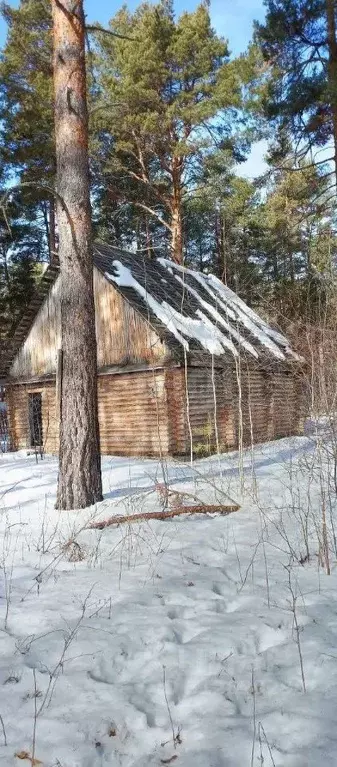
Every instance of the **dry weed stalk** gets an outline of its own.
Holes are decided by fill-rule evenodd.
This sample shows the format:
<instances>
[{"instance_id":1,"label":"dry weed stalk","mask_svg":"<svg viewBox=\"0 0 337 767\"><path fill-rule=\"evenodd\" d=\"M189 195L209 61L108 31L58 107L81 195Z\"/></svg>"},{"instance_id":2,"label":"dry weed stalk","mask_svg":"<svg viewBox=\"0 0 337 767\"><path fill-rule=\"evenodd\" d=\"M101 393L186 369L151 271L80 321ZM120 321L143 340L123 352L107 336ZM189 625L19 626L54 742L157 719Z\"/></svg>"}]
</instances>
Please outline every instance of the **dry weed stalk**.
<instances>
[{"instance_id":1,"label":"dry weed stalk","mask_svg":"<svg viewBox=\"0 0 337 767\"><path fill-rule=\"evenodd\" d=\"M7 746L7 738L6 731L3 718L1 714L0 715L0 722L3 734L4 746Z\"/></svg>"},{"instance_id":2,"label":"dry weed stalk","mask_svg":"<svg viewBox=\"0 0 337 767\"><path fill-rule=\"evenodd\" d=\"M300 626L298 621L297 610L297 602L298 596L295 592L292 580L292 569L293 563L291 560L285 568L288 574L288 586L291 596L290 609L293 615L293 629L295 641L298 651L300 668L303 692L306 693L306 682L305 678L303 657L300 636L302 630Z\"/></svg>"},{"instance_id":3,"label":"dry weed stalk","mask_svg":"<svg viewBox=\"0 0 337 767\"><path fill-rule=\"evenodd\" d=\"M182 740L181 739L181 729L178 727L176 732L174 725L171 710L169 703L167 694L166 681L166 668L167 667L163 666L163 685L164 695L168 713L170 724L172 735L172 743L175 750L178 744L181 744ZM166 744L161 744L164 745Z\"/></svg>"},{"instance_id":4,"label":"dry weed stalk","mask_svg":"<svg viewBox=\"0 0 337 767\"><path fill-rule=\"evenodd\" d=\"M251 767L254 767L255 746L256 740L256 694L255 685L254 668L252 665L251 676L251 690L253 701L253 736L252 740L251 761Z\"/></svg>"}]
</instances>

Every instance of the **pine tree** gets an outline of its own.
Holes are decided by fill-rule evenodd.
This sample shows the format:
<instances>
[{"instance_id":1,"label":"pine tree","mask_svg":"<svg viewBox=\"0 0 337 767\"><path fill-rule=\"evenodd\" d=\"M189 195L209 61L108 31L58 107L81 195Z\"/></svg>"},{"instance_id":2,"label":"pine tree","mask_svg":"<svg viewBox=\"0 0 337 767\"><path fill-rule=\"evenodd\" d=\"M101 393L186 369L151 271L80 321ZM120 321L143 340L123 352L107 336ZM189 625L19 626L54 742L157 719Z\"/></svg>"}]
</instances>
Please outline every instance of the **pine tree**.
<instances>
[{"instance_id":1,"label":"pine tree","mask_svg":"<svg viewBox=\"0 0 337 767\"><path fill-rule=\"evenodd\" d=\"M97 358L93 285L92 227L89 183L88 128L85 57L85 30L83 2L79 0L74 6L72 0L53 0L54 84L57 185L57 211L61 289L61 320L62 366L59 467L57 507L65 509L86 507L102 499L97 394Z\"/></svg>"},{"instance_id":2,"label":"pine tree","mask_svg":"<svg viewBox=\"0 0 337 767\"><path fill-rule=\"evenodd\" d=\"M265 25L256 24L256 38L260 45L264 56L270 67L270 75L265 83L264 108L267 118L277 124L280 133L278 147L284 157L290 147L284 137L285 132L290 134L295 143L297 156L304 158L309 149L314 149L314 162L322 163L322 155L315 156L315 148L332 145L331 158L337 173L337 43L336 30L337 8L334 0L266 0L267 12Z\"/></svg>"},{"instance_id":3,"label":"pine tree","mask_svg":"<svg viewBox=\"0 0 337 767\"><path fill-rule=\"evenodd\" d=\"M27 205L32 209L32 203L36 205L36 220L44 230L46 241L45 246L50 258L55 254L55 243L54 197L43 189L45 185L53 189L55 176L55 154L53 120L51 29L51 14L49 6L42 0L21 0L19 8L14 9L6 3L2 4L1 11L8 28L7 40L1 55L0 68L0 133L1 159L10 173L20 182L29 185L21 187L22 216Z\"/></svg>"},{"instance_id":4,"label":"pine tree","mask_svg":"<svg viewBox=\"0 0 337 767\"><path fill-rule=\"evenodd\" d=\"M105 179L105 186L117 188L121 202L130 203L158 222L160 229L166 229L171 245L172 257L179 262L183 259L184 241L183 209L186 195L198 182L205 159L216 145L228 147L228 151L235 151L237 139L235 127L242 104L242 81L252 76L252 65L243 60L230 62L227 44L212 31L208 8L202 3L194 13L184 13L176 22L173 16L172 4L163 0L157 6L141 5L133 15L125 8L111 20L111 27L120 34L130 36L132 41L99 35L99 53L96 63L100 93L100 103L92 118L101 138L101 174Z\"/></svg>"},{"instance_id":5,"label":"pine tree","mask_svg":"<svg viewBox=\"0 0 337 767\"><path fill-rule=\"evenodd\" d=\"M320 170L304 163L298 172L276 169L265 199L258 214L262 223L260 242L260 264L262 279L261 292L269 307L278 319L304 317L313 319L320 304L324 304L325 278L333 273L337 242L334 233L334 210L329 199L328 182Z\"/></svg>"},{"instance_id":6,"label":"pine tree","mask_svg":"<svg viewBox=\"0 0 337 767\"><path fill-rule=\"evenodd\" d=\"M258 279L257 263L257 212L259 204L259 197L253 183L236 175L233 166L222 153L217 152L212 154L208 159L203 181L190 197L186 207L186 226L187 234L186 261L205 271L212 271L226 284L250 302L254 301L256 284Z\"/></svg>"},{"instance_id":7,"label":"pine tree","mask_svg":"<svg viewBox=\"0 0 337 767\"><path fill-rule=\"evenodd\" d=\"M15 201L12 201L7 210L8 217L7 221L0 213L0 339L4 347L9 345L13 330L31 299L43 268L44 244L42 231L35 223L35 211L26 210L25 221L17 217ZM8 219L11 223L9 229Z\"/></svg>"}]
</instances>

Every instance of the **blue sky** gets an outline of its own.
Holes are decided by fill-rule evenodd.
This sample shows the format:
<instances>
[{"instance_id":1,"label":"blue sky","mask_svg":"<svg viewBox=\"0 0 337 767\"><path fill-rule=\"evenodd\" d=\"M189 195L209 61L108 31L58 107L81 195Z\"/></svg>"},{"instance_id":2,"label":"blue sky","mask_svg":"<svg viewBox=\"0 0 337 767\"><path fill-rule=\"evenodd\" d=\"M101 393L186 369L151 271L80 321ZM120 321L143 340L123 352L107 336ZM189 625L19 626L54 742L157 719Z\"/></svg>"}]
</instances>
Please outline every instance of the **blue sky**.
<instances>
[{"instance_id":1,"label":"blue sky","mask_svg":"<svg viewBox=\"0 0 337 767\"><path fill-rule=\"evenodd\" d=\"M251 38L254 19L262 21L264 17L263 0L211 0L211 15L213 25L217 32L228 39L230 50L236 55L245 50ZM85 10L89 22L97 21L106 25L109 20L123 4L123 0L119 3L114 0L84 0ZM250 177L255 176L262 172L263 162L262 158L266 147L261 143L253 148L250 157L245 165L240 167L240 172ZM185 10L192 10L198 5L198 0L176 0L176 11L178 15ZM0 23L0 48L4 44L6 36L6 26L1 18ZM139 4L138 0L130 0L126 3L132 10ZM19 4L18 0L9 1L14 8Z\"/></svg>"},{"instance_id":2,"label":"blue sky","mask_svg":"<svg viewBox=\"0 0 337 767\"><path fill-rule=\"evenodd\" d=\"M264 16L263 0L212 0L211 5L211 13L213 24L219 34L224 35L229 41L231 50L235 53L239 53L245 49L252 35L252 25L254 19L262 20ZM123 3L115 0L85 0L85 8L87 16L90 21L98 21L105 25ZM197 0L176 0L176 9L177 15L185 10L193 10L197 4ZM4 43L6 32L4 21L0 20L0 47ZM130 0L127 4L131 9L135 8L138 4L137 0ZM9 3L15 7L20 3L16 0Z\"/></svg>"}]
</instances>

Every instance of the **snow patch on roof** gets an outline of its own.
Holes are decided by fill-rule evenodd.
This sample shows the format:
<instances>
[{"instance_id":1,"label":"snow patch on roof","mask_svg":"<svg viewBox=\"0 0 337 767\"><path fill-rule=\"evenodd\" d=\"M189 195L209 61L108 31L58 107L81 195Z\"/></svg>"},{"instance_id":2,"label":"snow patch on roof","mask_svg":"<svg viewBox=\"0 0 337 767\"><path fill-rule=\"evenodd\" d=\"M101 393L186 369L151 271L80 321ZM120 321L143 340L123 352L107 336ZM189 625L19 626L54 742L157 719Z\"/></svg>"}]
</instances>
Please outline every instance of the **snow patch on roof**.
<instances>
[{"instance_id":1,"label":"snow patch on roof","mask_svg":"<svg viewBox=\"0 0 337 767\"><path fill-rule=\"evenodd\" d=\"M209 294L216 306L227 314L228 318L234 321L237 325L235 331L237 340L251 353L256 357L257 353L251 344L245 339L239 341L242 337L238 330L238 325L244 326L260 344L264 346L278 359L285 360L284 351L296 359L300 358L290 349L288 340L280 333L274 330L249 307L244 302L244 301L214 275L204 275L161 258L160 263L166 268L177 272L176 277L182 274L197 281ZM190 284L185 280L181 280L188 291ZM235 329L229 324L228 333ZM195 290L199 301L203 300ZM232 331L231 336L235 339L235 335Z\"/></svg>"},{"instance_id":2,"label":"snow patch on roof","mask_svg":"<svg viewBox=\"0 0 337 767\"><path fill-rule=\"evenodd\" d=\"M259 355L259 348L264 347L277 359L285 360L287 354L294 359L301 360L290 348L288 340L280 333L272 328L251 309L231 290L213 275L202 274L176 264L164 258L159 258L158 262L179 284L178 293L172 288L172 306L170 302L170 289L166 291L162 297L158 294L153 277L149 281L150 288L134 268L138 278L134 277L132 265L126 266L118 259L113 260L113 273L106 271L106 277L120 287L131 288L141 297L151 313L158 319L185 349L189 351L189 341L198 342L201 347L213 355L222 355L228 351L236 358L242 349L256 359ZM159 272L158 279L161 283L167 282ZM182 287L181 302L178 294ZM246 331L250 332L248 338L244 337ZM254 344L254 338L258 342L257 349Z\"/></svg>"},{"instance_id":3,"label":"snow patch on roof","mask_svg":"<svg viewBox=\"0 0 337 767\"><path fill-rule=\"evenodd\" d=\"M198 341L205 350L214 355L222 355L226 350L230 350L233 355L237 356L237 351L232 341L224 336L222 332L199 310L196 318L186 316L176 310L166 301L159 303L133 276L130 269L126 267L118 260L114 260L113 264L117 274L106 273L107 277L121 287L129 287L135 290L143 299L154 314L167 328L183 346L186 350L190 350L187 339Z\"/></svg>"},{"instance_id":4,"label":"snow patch on roof","mask_svg":"<svg viewBox=\"0 0 337 767\"><path fill-rule=\"evenodd\" d=\"M237 342L255 357L258 358L258 354L252 345L242 337L238 331L225 320L213 306L201 298L197 291L190 285L185 282L179 275L175 275L175 277L199 302L203 308L207 312L216 320L217 326L221 325L228 333L230 338L234 338Z\"/></svg>"},{"instance_id":5,"label":"snow patch on roof","mask_svg":"<svg viewBox=\"0 0 337 767\"><path fill-rule=\"evenodd\" d=\"M118 260L114 260L113 264L116 271L117 271L117 276L106 271L106 277L122 287L129 287L133 289L142 297L149 307L157 317L168 329L184 347L184 348L188 350L188 344L179 332L173 319L167 311L166 307L151 296L147 290L134 278L130 270L126 267Z\"/></svg>"}]
</instances>

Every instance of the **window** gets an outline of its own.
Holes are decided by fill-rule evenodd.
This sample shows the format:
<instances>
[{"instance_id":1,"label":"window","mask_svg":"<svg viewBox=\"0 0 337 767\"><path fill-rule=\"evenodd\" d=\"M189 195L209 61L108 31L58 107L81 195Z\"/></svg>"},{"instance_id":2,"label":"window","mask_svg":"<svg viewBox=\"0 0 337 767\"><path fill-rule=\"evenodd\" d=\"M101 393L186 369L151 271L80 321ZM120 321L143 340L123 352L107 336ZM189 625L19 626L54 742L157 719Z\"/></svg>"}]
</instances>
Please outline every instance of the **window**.
<instances>
[{"instance_id":1,"label":"window","mask_svg":"<svg viewBox=\"0 0 337 767\"><path fill-rule=\"evenodd\" d=\"M30 435L30 447L41 447L43 443L42 422L42 396L41 392L36 392L28 394L29 429Z\"/></svg>"}]
</instances>

